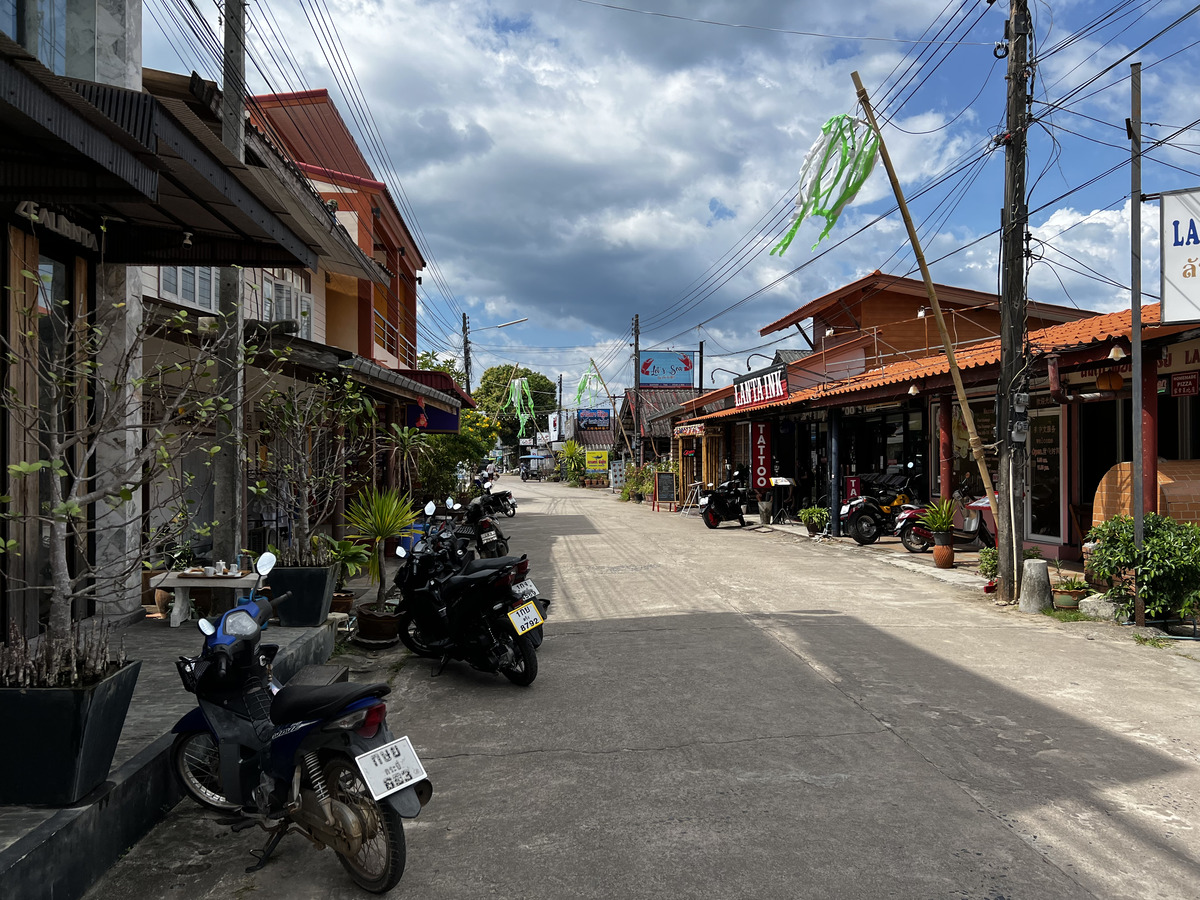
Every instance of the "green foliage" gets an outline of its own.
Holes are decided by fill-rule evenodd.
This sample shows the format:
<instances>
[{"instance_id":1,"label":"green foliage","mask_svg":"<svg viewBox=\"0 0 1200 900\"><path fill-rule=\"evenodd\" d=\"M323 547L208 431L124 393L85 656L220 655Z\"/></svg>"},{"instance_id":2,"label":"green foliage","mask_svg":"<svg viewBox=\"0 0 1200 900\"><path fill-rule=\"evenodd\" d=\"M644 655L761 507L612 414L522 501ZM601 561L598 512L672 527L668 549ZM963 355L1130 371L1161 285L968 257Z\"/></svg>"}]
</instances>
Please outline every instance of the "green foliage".
<instances>
[{"instance_id":1,"label":"green foliage","mask_svg":"<svg viewBox=\"0 0 1200 900\"><path fill-rule=\"evenodd\" d=\"M981 576L990 580L995 579L999 573L998 558L998 549L990 547L984 547L979 550L978 572Z\"/></svg>"},{"instance_id":2,"label":"green foliage","mask_svg":"<svg viewBox=\"0 0 1200 900\"><path fill-rule=\"evenodd\" d=\"M586 462L586 453L582 446L574 440L569 440L564 443L562 450L557 455L558 460L562 463L564 472L570 482L574 486L579 486L580 480L584 477Z\"/></svg>"},{"instance_id":3,"label":"green foliage","mask_svg":"<svg viewBox=\"0 0 1200 900\"><path fill-rule=\"evenodd\" d=\"M337 567L336 586L338 590L344 588L346 579L355 576L365 566L369 566L371 559L371 548L363 544L348 540L335 540L330 537L323 536L328 545L328 554L330 563Z\"/></svg>"},{"instance_id":4,"label":"green foliage","mask_svg":"<svg viewBox=\"0 0 1200 900\"><path fill-rule=\"evenodd\" d=\"M428 435L428 445L417 461L417 474L422 496L439 498L458 493L459 489L456 473L459 463L473 465L486 456L494 446L500 429L499 422L474 409L463 408L460 413L460 430L458 434Z\"/></svg>"},{"instance_id":5,"label":"green foliage","mask_svg":"<svg viewBox=\"0 0 1200 900\"><path fill-rule=\"evenodd\" d=\"M1200 526L1178 522L1168 517L1150 513L1144 517L1144 543L1140 550L1135 546L1132 516L1118 516L1092 528L1086 540L1097 543L1090 560L1091 571L1099 579L1112 582L1107 596L1121 604L1127 615L1133 610L1134 584L1144 601L1147 615L1156 618L1179 614L1190 617L1200 609Z\"/></svg>"},{"instance_id":6,"label":"green foliage","mask_svg":"<svg viewBox=\"0 0 1200 900\"><path fill-rule=\"evenodd\" d=\"M508 387L512 380L523 377L527 379L532 398L536 425L540 431L546 428L548 415L558 410L557 384L545 375L523 367L497 366L485 370L478 387L471 393L481 409L501 421L500 439L503 446L517 446L519 426L515 415L511 409L503 409L508 397Z\"/></svg>"},{"instance_id":7,"label":"green foliage","mask_svg":"<svg viewBox=\"0 0 1200 900\"><path fill-rule=\"evenodd\" d=\"M927 506L919 518L920 523L934 533L952 531L954 526L954 519L958 509L958 502L952 498L945 498L934 502Z\"/></svg>"},{"instance_id":8,"label":"green foliage","mask_svg":"<svg viewBox=\"0 0 1200 900\"><path fill-rule=\"evenodd\" d=\"M436 352L425 351L418 354L418 369L444 372L450 375L459 386L465 386L465 373L455 358L440 359Z\"/></svg>"},{"instance_id":9,"label":"green foliage","mask_svg":"<svg viewBox=\"0 0 1200 900\"><path fill-rule=\"evenodd\" d=\"M1042 610L1043 614L1063 622L1091 621L1091 617L1075 609L1056 609L1049 607Z\"/></svg>"},{"instance_id":10,"label":"green foliage","mask_svg":"<svg viewBox=\"0 0 1200 900\"><path fill-rule=\"evenodd\" d=\"M1062 578L1054 584L1053 590L1062 591L1080 591L1089 589L1088 583L1083 579L1077 576L1071 576L1066 578Z\"/></svg>"},{"instance_id":11,"label":"green foliage","mask_svg":"<svg viewBox=\"0 0 1200 900\"><path fill-rule=\"evenodd\" d=\"M1142 646L1148 646L1157 649L1164 649L1169 646L1171 642L1169 638L1153 636L1148 636L1140 634L1134 634L1133 637L1134 642Z\"/></svg>"},{"instance_id":12,"label":"green foliage","mask_svg":"<svg viewBox=\"0 0 1200 900\"><path fill-rule=\"evenodd\" d=\"M386 586L384 578L383 554L386 540L408 533L416 520L417 514L408 497L391 490L368 487L357 496L345 513L346 521L353 533L348 536L353 540L366 542L369 549L368 571L372 582L379 584L375 610L383 611Z\"/></svg>"},{"instance_id":13,"label":"green foliage","mask_svg":"<svg viewBox=\"0 0 1200 900\"><path fill-rule=\"evenodd\" d=\"M830 517L830 512L828 508L819 506L812 506L798 510L795 517L804 524L823 529L828 522Z\"/></svg>"}]
</instances>

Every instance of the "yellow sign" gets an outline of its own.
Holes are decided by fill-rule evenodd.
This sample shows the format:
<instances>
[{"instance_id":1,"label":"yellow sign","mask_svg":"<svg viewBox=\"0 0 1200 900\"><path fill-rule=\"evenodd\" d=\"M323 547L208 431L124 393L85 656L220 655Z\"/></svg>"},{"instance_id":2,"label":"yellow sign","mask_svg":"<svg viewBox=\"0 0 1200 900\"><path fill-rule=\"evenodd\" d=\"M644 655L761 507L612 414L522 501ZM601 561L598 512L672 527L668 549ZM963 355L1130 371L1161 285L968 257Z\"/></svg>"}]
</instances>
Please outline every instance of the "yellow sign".
<instances>
[{"instance_id":1,"label":"yellow sign","mask_svg":"<svg viewBox=\"0 0 1200 900\"><path fill-rule=\"evenodd\" d=\"M585 463L587 471L608 471L608 458L609 452L605 450L589 450L585 452Z\"/></svg>"}]
</instances>

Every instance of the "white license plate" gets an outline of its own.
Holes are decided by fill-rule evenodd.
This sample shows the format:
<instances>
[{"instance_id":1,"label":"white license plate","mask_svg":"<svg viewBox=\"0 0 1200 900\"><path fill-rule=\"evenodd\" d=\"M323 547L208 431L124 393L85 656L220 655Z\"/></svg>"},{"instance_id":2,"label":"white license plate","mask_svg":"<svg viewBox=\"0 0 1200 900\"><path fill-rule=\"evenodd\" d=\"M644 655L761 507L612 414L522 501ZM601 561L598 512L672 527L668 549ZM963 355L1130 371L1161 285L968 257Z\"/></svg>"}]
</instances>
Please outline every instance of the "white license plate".
<instances>
[{"instance_id":1,"label":"white license plate","mask_svg":"<svg viewBox=\"0 0 1200 900\"><path fill-rule=\"evenodd\" d=\"M509 618L518 634L523 634L544 623L544 621L534 602L530 602L508 613Z\"/></svg>"},{"instance_id":2,"label":"white license plate","mask_svg":"<svg viewBox=\"0 0 1200 900\"><path fill-rule=\"evenodd\" d=\"M532 580L527 579L511 586L512 595L517 599L526 600L532 599L538 596L538 591Z\"/></svg>"},{"instance_id":3,"label":"white license plate","mask_svg":"<svg viewBox=\"0 0 1200 900\"><path fill-rule=\"evenodd\" d=\"M708 505L709 501L709 497L701 497L699 503L700 506L704 506Z\"/></svg>"},{"instance_id":4,"label":"white license plate","mask_svg":"<svg viewBox=\"0 0 1200 900\"><path fill-rule=\"evenodd\" d=\"M481 533L480 537L480 541L485 544L496 541L497 535L495 530L492 530Z\"/></svg>"},{"instance_id":5,"label":"white license plate","mask_svg":"<svg viewBox=\"0 0 1200 900\"><path fill-rule=\"evenodd\" d=\"M408 737L403 737L382 747L374 749L354 758L374 799L378 800L426 778L427 774Z\"/></svg>"}]
</instances>

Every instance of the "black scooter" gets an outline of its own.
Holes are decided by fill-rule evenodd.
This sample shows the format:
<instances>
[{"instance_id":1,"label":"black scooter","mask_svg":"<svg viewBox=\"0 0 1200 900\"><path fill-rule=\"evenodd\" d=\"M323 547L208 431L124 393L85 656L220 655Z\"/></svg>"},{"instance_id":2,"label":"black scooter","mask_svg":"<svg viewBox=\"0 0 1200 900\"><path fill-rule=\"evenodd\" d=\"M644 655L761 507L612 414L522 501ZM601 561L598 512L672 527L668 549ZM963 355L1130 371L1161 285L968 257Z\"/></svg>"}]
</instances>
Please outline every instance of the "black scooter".
<instances>
[{"instance_id":1,"label":"black scooter","mask_svg":"<svg viewBox=\"0 0 1200 900\"><path fill-rule=\"evenodd\" d=\"M715 529L724 521L738 521L740 526L745 527L743 507L747 500L747 490L742 481L743 473L739 470L734 470L730 479L717 486L715 490L706 491L700 499L701 517L708 528Z\"/></svg>"}]
</instances>

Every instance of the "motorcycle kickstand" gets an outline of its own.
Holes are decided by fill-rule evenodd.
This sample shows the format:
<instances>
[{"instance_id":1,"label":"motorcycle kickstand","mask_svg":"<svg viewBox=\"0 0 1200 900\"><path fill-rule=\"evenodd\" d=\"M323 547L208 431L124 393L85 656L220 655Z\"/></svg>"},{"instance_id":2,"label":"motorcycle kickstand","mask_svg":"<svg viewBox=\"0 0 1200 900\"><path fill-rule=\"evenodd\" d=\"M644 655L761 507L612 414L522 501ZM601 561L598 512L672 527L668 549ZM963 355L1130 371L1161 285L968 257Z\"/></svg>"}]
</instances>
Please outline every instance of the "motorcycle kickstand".
<instances>
[{"instance_id":1,"label":"motorcycle kickstand","mask_svg":"<svg viewBox=\"0 0 1200 900\"><path fill-rule=\"evenodd\" d=\"M285 823L270 830L271 837L261 850L252 850L251 854L259 860L256 864L245 869L246 874L255 872L263 868L287 832L289 826Z\"/></svg>"},{"instance_id":2,"label":"motorcycle kickstand","mask_svg":"<svg viewBox=\"0 0 1200 900\"><path fill-rule=\"evenodd\" d=\"M431 672L431 677L437 677L441 675L451 658L449 654L443 656L441 662L436 671Z\"/></svg>"}]
</instances>

